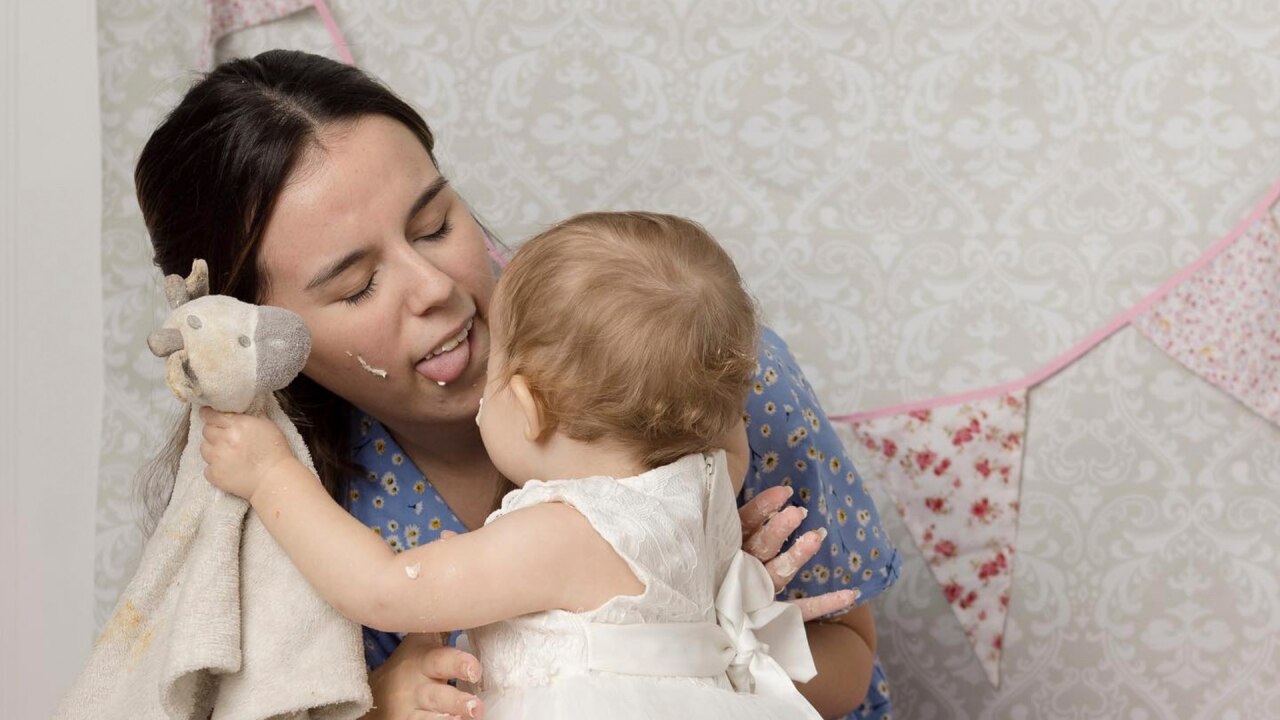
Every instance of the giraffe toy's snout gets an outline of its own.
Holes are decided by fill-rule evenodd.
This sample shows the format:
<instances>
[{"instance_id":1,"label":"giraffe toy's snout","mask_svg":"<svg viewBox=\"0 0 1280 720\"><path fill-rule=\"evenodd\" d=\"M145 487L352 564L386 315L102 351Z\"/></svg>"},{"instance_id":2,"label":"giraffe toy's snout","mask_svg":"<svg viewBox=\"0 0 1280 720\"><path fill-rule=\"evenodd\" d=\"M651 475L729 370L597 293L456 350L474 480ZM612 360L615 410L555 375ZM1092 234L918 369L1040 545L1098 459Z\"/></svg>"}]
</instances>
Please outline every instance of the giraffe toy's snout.
<instances>
[{"instance_id":1,"label":"giraffe toy's snout","mask_svg":"<svg viewBox=\"0 0 1280 720\"><path fill-rule=\"evenodd\" d=\"M270 306L261 306L258 310L258 322L252 343L257 347L257 383L259 390L269 392L284 388L302 371L310 352L311 342L310 334L300 316L288 310ZM246 338L241 338L241 345L245 342Z\"/></svg>"}]
</instances>

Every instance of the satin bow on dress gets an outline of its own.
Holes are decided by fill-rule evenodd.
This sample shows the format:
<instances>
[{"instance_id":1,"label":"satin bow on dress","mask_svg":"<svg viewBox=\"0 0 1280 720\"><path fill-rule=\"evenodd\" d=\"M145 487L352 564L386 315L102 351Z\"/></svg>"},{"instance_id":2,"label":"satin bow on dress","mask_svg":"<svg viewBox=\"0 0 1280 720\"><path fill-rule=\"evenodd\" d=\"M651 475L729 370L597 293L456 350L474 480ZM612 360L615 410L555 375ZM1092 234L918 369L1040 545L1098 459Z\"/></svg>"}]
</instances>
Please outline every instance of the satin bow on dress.
<instances>
[{"instance_id":1,"label":"satin bow on dress","mask_svg":"<svg viewBox=\"0 0 1280 720\"><path fill-rule=\"evenodd\" d=\"M733 654L725 671L736 690L785 697L791 696L807 710L807 716L820 717L794 686L794 682L807 682L817 674L808 643L799 607L775 599L773 583L764 566L754 557L741 551L734 559L717 595L716 610L720 628L729 640Z\"/></svg>"},{"instance_id":2,"label":"satin bow on dress","mask_svg":"<svg viewBox=\"0 0 1280 720\"><path fill-rule=\"evenodd\" d=\"M807 682L816 675L800 611L795 605L775 600L773 583L762 563L741 551L732 561L717 594L715 606L718 622L617 625L592 623L587 629L590 670L636 675L710 677L725 674L736 691L770 696L796 711L792 717L819 720L821 716L800 693L793 682Z\"/></svg>"}]
</instances>

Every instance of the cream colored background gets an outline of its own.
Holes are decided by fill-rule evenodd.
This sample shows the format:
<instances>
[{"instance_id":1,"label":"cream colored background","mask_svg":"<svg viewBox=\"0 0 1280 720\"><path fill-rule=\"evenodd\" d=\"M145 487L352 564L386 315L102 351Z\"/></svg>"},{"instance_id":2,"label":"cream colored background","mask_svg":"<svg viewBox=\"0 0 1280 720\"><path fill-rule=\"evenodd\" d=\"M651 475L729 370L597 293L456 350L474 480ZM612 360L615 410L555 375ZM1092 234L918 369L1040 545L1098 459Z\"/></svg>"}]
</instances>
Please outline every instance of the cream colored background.
<instances>
[{"instance_id":1,"label":"cream colored background","mask_svg":"<svg viewBox=\"0 0 1280 720\"><path fill-rule=\"evenodd\" d=\"M5 0L0 3L0 499L0 719L19 720L49 718L58 699L79 671L94 635L94 518L103 386L102 331L99 228L102 221L94 0Z\"/></svg>"},{"instance_id":2,"label":"cream colored background","mask_svg":"<svg viewBox=\"0 0 1280 720\"><path fill-rule=\"evenodd\" d=\"M486 221L510 241L577 210L632 207L678 212L701 220L733 251L772 324L791 342L830 413L850 411L1013 379L1051 358L1184 265L1239 219L1280 173L1280 7L1263 0L779 2L597 0L593 2L339 2L332 7L360 63L418 106L438 135L444 168ZM883 657L893 684L897 718L1280 718L1280 432L1126 330L1032 394L1021 529L1002 689L991 689L881 489L876 496L905 558L903 577L876 605ZM107 382L96 552L97 617L104 617L137 559L138 540L126 487L173 404L142 341L159 317L160 299L129 179L140 143L191 80L200 36L199 2L112 0L99 4L105 185L103 255ZM222 48L235 54L281 45L330 52L321 24L310 10L284 22L239 34Z\"/></svg>"}]
</instances>

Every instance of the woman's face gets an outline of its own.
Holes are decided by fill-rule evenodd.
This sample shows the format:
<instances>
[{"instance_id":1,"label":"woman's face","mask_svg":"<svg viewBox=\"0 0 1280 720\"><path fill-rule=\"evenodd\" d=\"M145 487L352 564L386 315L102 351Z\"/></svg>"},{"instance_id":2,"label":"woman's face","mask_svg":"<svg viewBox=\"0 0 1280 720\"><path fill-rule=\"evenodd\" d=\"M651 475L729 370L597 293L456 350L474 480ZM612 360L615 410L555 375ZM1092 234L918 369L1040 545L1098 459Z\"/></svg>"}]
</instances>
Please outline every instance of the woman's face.
<instances>
[{"instance_id":1,"label":"woman's face","mask_svg":"<svg viewBox=\"0 0 1280 720\"><path fill-rule=\"evenodd\" d=\"M417 426L473 421L484 386L488 340L488 304L495 282L481 229L459 197L448 187L415 135L395 120L372 115L351 124L334 126L320 133L320 146L307 153L280 195L264 234L259 261L267 282L264 303L294 310L304 319L312 335L312 351L304 371L310 378L392 427L410 433Z\"/></svg>"}]
</instances>

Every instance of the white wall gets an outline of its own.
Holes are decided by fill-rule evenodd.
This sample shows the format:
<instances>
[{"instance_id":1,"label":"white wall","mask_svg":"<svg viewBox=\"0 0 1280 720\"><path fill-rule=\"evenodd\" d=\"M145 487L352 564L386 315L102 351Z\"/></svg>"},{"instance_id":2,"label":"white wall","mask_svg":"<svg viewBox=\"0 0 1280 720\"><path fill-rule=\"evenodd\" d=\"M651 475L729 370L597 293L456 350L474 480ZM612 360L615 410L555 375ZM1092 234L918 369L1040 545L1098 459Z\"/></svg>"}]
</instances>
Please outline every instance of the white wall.
<instances>
[{"instance_id":1,"label":"white wall","mask_svg":"<svg viewBox=\"0 0 1280 720\"><path fill-rule=\"evenodd\" d=\"M85 660L93 635L93 533L102 390L100 243L101 175L95 6L92 0L6 0L0 3L0 424L0 601L0 717L10 720L48 717Z\"/></svg>"}]
</instances>

